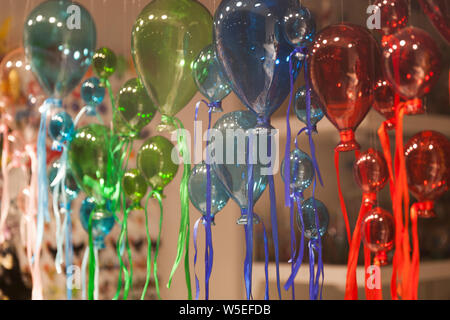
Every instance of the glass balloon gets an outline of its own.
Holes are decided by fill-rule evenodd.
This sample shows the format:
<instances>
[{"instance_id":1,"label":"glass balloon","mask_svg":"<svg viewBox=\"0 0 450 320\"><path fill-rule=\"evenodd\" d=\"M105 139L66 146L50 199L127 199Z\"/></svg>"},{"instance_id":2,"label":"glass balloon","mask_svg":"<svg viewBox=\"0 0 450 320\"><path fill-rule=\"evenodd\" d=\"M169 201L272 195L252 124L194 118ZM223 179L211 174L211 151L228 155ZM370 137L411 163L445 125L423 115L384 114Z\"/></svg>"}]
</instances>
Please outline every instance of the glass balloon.
<instances>
[{"instance_id":1,"label":"glass balloon","mask_svg":"<svg viewBox=\"0 0 450 320\"><path fill-rule=\"evenodd\" d=\"M95 107L102 103L104 99L106 91L104 86L98 78L93 77L88 79L82 84L81 91L81 96L83 100L87 105L91 107Z\"/></svg>"},{"instance_id":2,"label":"glass balloon","mask_svg":"<svg viewBox=\"0 0 450 320\"><path fill-rule=\"evenodd\" d=\"M133 202L133 204L138 204L143 198L147 192L148 188L147 183L145 179L141 174L139 170L135 169L132 169L127 171L124 175L122 182L124 194L125 194L127 198Z\"/></svg>"},{"instance_id":3,"label":"glass balloon","mask_svg":"<svg viewBox=\"0 0 450 320\"><path fill-rule=\"evenodd\" d=\"M450 3L446 0L418 0L423 10L427 15L433 24L447 42L450 43Z\"/></svg>"},{"instance_id":4,"label":"glass balloon","mask_svg":"<svg viewBox=\"0 0 450 320\"><path fill-rule=\"evenodd\" d=\"M414 197L421 203L437 200L440 196L448 190L448 186L450 175L450 141L443 134L433 131L424 131L417 134L408 141L404 147L405 153L405 161L407 173L409 190ZM432 208L419 209L418 215L422 217L431 217L435 216Z\"/></svg>"},{"instance_id":5,"label":"glass balloon","mask_svg":"<svg viewBox=\"0 0 450 320\"><path fill-rule=\"evenodd\" d=\"M302 212L305 234L305 238L313 240L317 240L319 233L322 238L327 231L329 223L329 214L327 209L325 205L319 200L313 198L309 198L302 203ZM299 214L297 216L297 222L300 229L302 231L302 226ZM319 228L317 227L316 220L316 215L317 213L319 224Z\"/></svg>"},{"instance_id":6,"label":"glass balloon","mask_svg":"<svg viewBox=\"0 0 450 320\"><path fill-rule=\"evenodd\" d=\"M312 183L315 176L315 170L311 159L309 155L299 149L295 149L290 153L291 187L295 192L302 192L306 190ZM281 167L281 172L283 180L285 181L284 172L285 162L284 158Z\"/></svg>"},{"instance_id":7,"label":"glass balloon","mask_svg":"<svg viewBox=\"0 0 450 320\"><path fill-rule=\"evenodd\" d=\"M307 90L305 86L299 88L296 94L295 99L295 112L298 119L306 125L308 125L307 112L307 101L306 103L307 95ZM310 88L311 96L311 114L310 118L312 127L314 131L317 131L317 123L322 120L324 116L323 107L315 91Z\"/></svg>"},{"instance_id":8,"label":"glass balloon","mask_svg":"<svg viewBox=\"0 0 450 320\"><path fill-rule=\"evenodd\" d=\"M89 229L89 221L92 214L92 233L94 240L94 244L95 248L99 249L103 249L106 247L104 241L105 237L111 232L115 224L115 220L113 215L105 209L98 209L95 201L91 198L86 198L83 202L80 211L80 220L83 227L88 233Z\"/></svg>"},{"instance_id":9,"label":"glass balloon","mask_svg":"<svg viewBox=\"0 0 450 320\"><path fill-rule=\"evenodd\" d=\"M313 42L316 30L316 23L312 14L309 9L305 7L299 3L295 6L290 6L286 12L284 18L284 25L287 38L289 40L290 44L296 47L307 47Z\"/></svg>"},{"instance_id":10,"label":"glass balloon","mask_svg":"<svg viewBox=\"0 0 450 320\"><path fill-rule=\"evenodd\" d=\"M197 92L196 86L192 76L192 64L202 49L212 42L212 18L210 12L196 0L156 0L149 3L141 12L137 18L132 31L132 54L137 72L158 110L164 116L174 116L187 105Z\"/></svg>"},{"instance_id":11,"label":"glass balloon","mask_svg":"<svg viewBox=\"0 0 450 320\"><path fill-rule=\"evenodd\" d=\"M122 117L125 122L127 123L130 130L129 136L133 137L138 136L141 130L151 122L155 115L157 110L146 91L140 80L136 78L127 81L120 90L117 97L117 114Z\"/></svg>"},{"instance_id":12,"label":"glass balloon","mask_svg":"<svg viewBox=\"0 0 450 320\"><path fill-rule=\"evenodd\" d=\"M388 81L384 80L385 79L381 79L376 82L374 90L374 99L373 108L387 120L391 120L395 119L395 93Z\"/></svg>"},{"instance_id":13,"label":"glass balloon","mask_svg":"<svg viewBox=\"0 0 450 320\"><path fill-rule=\"evenodd\" d=\"M288 40L285 32L284 23L288 9L298 9L298 0L244 0L237 2L233 0L224 0L220 4L215 14L214 25L214 35L216 47L216 53L225 73L231 82L233 90L246 107L257 114L260 126L268 126L270 117L284 102L290 91L289 55L296 49ZM293 63L293 78L297 78L300 67L300 62Z\"/></svg>"},{"instance_id":14,"label":"glass balloon","mask_svg":"<svg viewBox=\"0 0 450 320\"><path fill-rule=\"evenodd\" d=\"M382 153L371 148L366 151L360 154L356 160L354 165L353 170L354 177L357 183L364 193L369 194L377 193L382 190L385 186L389 178L388 168L384 157Z\"/></svg>"},{"instance_id":15,"label":"glass balloon","mask_svg":"<svg viewBox=\"0 0 450 320\"><path fill-rule=\"evenodd\" d=\"M153 190L162 193L163 189L173 180L178 170L179 165L172 160L172 151L175 147L169 140L161 136L156 136L147 140L142 146L138 153L137 160L137 165L141 173Z\"/></svg>"},{"instance_id":16,"label":"glass balloon","mask_svg":"<svg viewBox=\"0 0 450 320\"><path fill-rule=\"evenodd\" d=\"M393 215L380 207L376 207L369 212L363 219L362 226L362 236L365 246L376 255L375 261L383 266L387 264L387 257L386 252L392 250L394 246L395 234L395 224Z\"/></svg>"},{"instance_id":17,"label":"glass balloon","mask_svg":"<svg viewBox=\"0 0 450 320\"><path fill-rule=\"evenodd\" d=\"M220 102L231 93L231 85L225 74L223 73L215 52L213 45L209 45L202 50L196 59L193 64L193 76L196 84L200 92L211 102Z\"/></svg>"},{"instance_id":18,"label":"glass balloon","mask_svg":"<svg viewBox=\"0 0 450 320\"><path fill-rule=\"evenodd\" d=\"M117 65L117 58L115 54L111 49L104 47L97 49L93 56L93 62L92 60L93 69L99 78L103 79L107 79L115 73Z\"/></svg>"},{"instance_id":19,"label":"glass balloon","mask_svg":"<svg viewBox=\"0 0 450 320\"><path fill-rule=\"evenodd\" d=\"M407 26L409 18L409 5L407 0L376 0L373 4L379 7L381 18L381 29L377 29L385 35L389 35L393 34L397 31Z\"/></svg>"},{"instance_id":20,"label":"glass balloon","mask_svg":"<svg viewBox=\"0 0 450 320\"><path fill-rule=\"evenodd\" d=\"M346 23L333 25L322 30L316 37L310 57L310 75L313 86L323 105L325 115L340 132L341 141L336 150L341 152L359 149L359 146L355 140L354 132L370 110L373 102L373 90L376 79L376 73L374 63L379 55L379 48L373 36L364 27Z\"/></svg>"},{"instance_id":21,"label":"glass balloon","mask_svg":"<svg viewBox=\"0 0 450 320\"><path fill-rule=\"evenodd\" d=\"M206 163L203 162L195 166L191 172L188 185L189 196L192 203L205 217L207 214L207 168ZM211 214L212 218L225 207L229 199L229 197L223 185L212 169L210 169L211 185Z\"/></svg>"},{"instance_id":22,"label":"glass balloon","mask_svg":"<svg viewBox=\"0 0 450 320\"><path fill-rule=\"evenodd\" d=\"M48 96L61 99L68 95L81 81L91 64L96 42L96 28L93 18L83 5L77 4L81 18L78 26L73 16L73 11L68 10L74 3L70 0L61 0L57 1L49 0L41 3L35 7L25 20L23 40L26 55L33 71Z\"/></svg>"},{"instance_id":23,"label":"glass balloon","mask_svg":"<svg viewBox=\"0 0 450 320\"><path fill-rule=\"evenodd\" d=\"M72 139L75 130L73 121L71 117L67 112L63 111L53 115L49 124L49 134L52 139L60 143L63 143Z\"/></svg>"},{"instance_id":24,"label":"glass balloon","mask_svg":"<svg viewBox=\"0 0 450 320\"><path fill-rule=\"evenodd\" d=\"M431 36L425 31L415 27L406 27L390 37L383 43L384 57L384 69L386 77L396 92L405 99L409 99L420 98L429 93L439 78L441 70L441 57L440 50Z\"/></svg>"},{"instance_id":25,"label":"glass balloon","mask_svg":"<svg viewBox=\"0 0 450 320\"><path fill-rule=\"evenodd\" d=\"M218 177L233 200L239 205L241 209L248 209L248 167L246 159L248 156L248 152L244 152L247 148L248 139L245 134L247 130L255 128L257 121L255 114L249 111L238 111L228 113L221 117L215 124L213 129L220 131L220 139L213 135L209 146L212 157L212 167ZM253 197L255 204L266 188L268 181L267 176L260 173L264 166L257 162L254 166L254 178Z\"/></svg>"},{"instance_id":26,"label":"glass balloon","mask_svg":"<svg viewBox=\"0 0 450 320\"><path fill-rule=\"evenodd\" d=\"M66 169L65 178L65 183L64 190L67 196L69 201L72 201L76 199L80 191L80 190L70 169ZM49 183L48 184L50 188L50 191L53 192L54 188L55 187L51 187L51 185L55 179L60 169L61 165L59 161L56 161L51 164L48 174Z\"/></svg>"}]
</instances>

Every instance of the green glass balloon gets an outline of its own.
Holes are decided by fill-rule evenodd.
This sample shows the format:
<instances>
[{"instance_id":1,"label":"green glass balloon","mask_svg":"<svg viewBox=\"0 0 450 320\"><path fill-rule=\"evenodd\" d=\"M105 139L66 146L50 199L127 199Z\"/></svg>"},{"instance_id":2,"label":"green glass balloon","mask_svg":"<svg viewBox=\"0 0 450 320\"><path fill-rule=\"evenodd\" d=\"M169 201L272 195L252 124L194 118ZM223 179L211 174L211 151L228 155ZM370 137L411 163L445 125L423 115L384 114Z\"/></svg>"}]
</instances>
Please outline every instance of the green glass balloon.
<instances>
[{"instance_id":1,"label":"green glass balloon","mask_svg":"<svg viewBox=\"0 0 450 320\"><path fill-rule=\"evenodd\" d=\"M139 79L135 78L126 82L119 92L117 98L117 107L118 113L129 126L131 131L129 135L131 137L136 137L144 127L150 123L156 114L156 108L150 99L144 87Z\"/></svg>"},{"instance_id":2,"label":"green glass balloon","mask_svg":"<svg viewBox=\"0 0 450 320\"><path fill-rule=\"evenodd\" d=\"M93 69L99 78L103 79L107 79L115 73L117 65L117 58L114 52L108 48L105 47L98 49L95 53L93 57Z\"/></svg>"},{"instance_id":3,"label":"green glass balloon","mask_svg":"<svg viewBox=\"0 0 450 320\"><path fill-rule=\"evenodd\" d=\"M205 7L196 0L154 0L143 9L135 22L132 33L132 53L137 72L148 92L161 114L167 116L175 116L193 97L197 90L195 83L192 77L192 64L202 49L212 42L213 19L211 15Z\"/></svg>"},{"instance_id":4,"label":"green glass balloon","mask_svg":"<svg viewBox=\"0 0 450 320\"><path fill-rule=\"evenodd\" d=\"M138 204L146 194L148 189L148 185L146 181L138 169L131 169L124 174L123 180L122 185L123 183L123 189L125 196L135 204Z\"/></svg>"},{"instance_id":5,"label":"green glass balloon","mask_svg":"<svg viewBox=\"0 0 450 320\"><path fill-rule=\"evenodd\" d=\"M109 131L107 127L97 124L91 124L77 130L73 139L69 147L68 156L69 165L76 180L81 189L90 197L98 201L103 202L103 195L98 192L92 182L106 185L108 181L108 167L112 164L108 160L109 145L110 141L109 136Z\"/></svg>"},{"instance_id":6,"label":"green glass balloon","mask_svg":"<svg viewBox=\"0 0 450 320\"><path fill-rule=\"evenodd\" d=\"M165 186L167 186L174 178L178 170L178 164L174 163L171 157L172 151L175 146L167 139L161 136L156 136L147 140L142 146L137 157L137 165L141 173L154 191L162 192Z\"/></svg>"},{"instance_id":7,"label":"green glass balloon","mask_svg":"<svg viewBox=\"0 0 450 320\"><path fill-rule=\"evenodd\" d=\"M94 21L89 12L81 5L70 0L49 0L38 5L29 15L25 21L23 37L23 44L28 61L41 86L49 96L62 99L70 93L81 81L91 64L96 44L96 29Z\"/></svg>"}]
</instances>

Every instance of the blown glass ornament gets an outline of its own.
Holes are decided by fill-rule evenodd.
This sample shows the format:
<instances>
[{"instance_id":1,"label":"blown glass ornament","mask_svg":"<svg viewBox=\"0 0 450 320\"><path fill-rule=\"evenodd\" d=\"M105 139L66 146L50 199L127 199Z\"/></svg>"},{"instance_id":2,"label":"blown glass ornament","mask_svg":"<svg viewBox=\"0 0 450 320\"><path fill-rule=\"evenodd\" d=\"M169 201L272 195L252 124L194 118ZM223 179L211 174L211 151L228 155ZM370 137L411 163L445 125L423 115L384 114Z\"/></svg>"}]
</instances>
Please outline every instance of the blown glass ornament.
<instances>
[{"instance_id":1,"label":"blown glass ornament","mask_svg":"<svg viewBox=\"0 0 450 320\"><path fill-rule=\"evenodd\" d=\"M307 90L305 86L299 88L296 94L295 99L295 112L297 117L300 121L306 125L308 125L307 116L307 104L306 100ZM316 93L310 87L311 95L311 105L310 103L311 109L311 124L315 132L317 132L317 123L323 119L324 115L323 111L323 107Z\"/></svg>"},{"instance_id":2,"label":"blown glass ornament","mask_svg":"<svg viewBox=\"0 0 450 320\"><path fill-rule=\"evenodd\" d=\"M60 143L63 143L71 140L74 134L75 130L73 121L70 115L66 112L60 112L52 116L49 126L49 134L52 139Z\"/></svg>"},{"instance_id":3,"label":"blown glass ornament","mask_svg":"<svg viewBox=\"0 0 450 320\"><path fill-rule=\"evenodd\" d=\"M377 29L385 35L389 35L393 34L397 31L407 26L409 18L409 6L407 0L376 0L373 4L379 7L381 16L381 29Z\"/></svg>"},{"instance_id":4,"label":"blown glass ornament","mask_svg":"<svg viewBox=\"0 0 450 320\"><path fill-rule=\"evenodd\" d=\"M107 79L115 73L117 65L117 58L114 52L108 48L104 47L99 49L94 53L93 58L92 65L94 70L98 77L102 79Z\"/></svg>"},{"instance_id":5,"label":"blown glass ornament","mask_svg":"<svg viewBox=\"0 0 450 320\"><path fill-rule=\"evenodd\" d=\"M83 100L87 105L91 107L95 107L103 102L105 95L106 91L104 86L98 78L92 77L83 82L81 89L81 96Z\"/></svg>"},{"instance_id":6,"label":"blown glass ornament","mask_svg":"<svg viewBox=\"0 0 450 320\"><path fill-rule=\"evenodd\" d=\"M365 194L375 194L384 188L388 180L389 176L387 164L384 157L382 153L371 148L366 151L360 154L360 155L355 162L353 169L354 176L357 183Z\"/></svg>"},{"instance_id":7,"label":"blown glass ornament","mask_svg":"<svg viewBox=\"0 0 450 320\"><path fill-rule=\"evenodd\" d=\"M311 159L309 155L299 149L295 149L290 153L291 188L296 192L302 192L306 190L312 183L315 176L315 170ZM284 158L281 167L281 172L283 180L285 181L284 172L285 162Z\"/></svg>"},{"instance_id":8,"label":"blown glass ornament","mask_svg":"<svg viewBox=\"0 0 450 320\"><path fill-rule=\"evenodd\" d=\"M323 202L313 198L305 200L302 204L302 210L305 235L307 239L317 240L319 233L321 237L324 236L327 231L329 223L329 214L327 209ZM301 231L302 229L301 221L299 215L297 215L297 223ZM317 227L316 220L316 214L318 215L319 227Z\"/></svg>"},{"instance_id":9,"label":"blown glass ornament","mask_svg":"<svg viewBox=\"0 0 450 320\"><path fill-rule=\"evenodd\" d=\"M92 233L94 240L94 246L98 249L102 249L106 248L104 240L106 236L110 234L115 224L114 216L111 213L104 209L98 209L96 205L94 200L90 198L86 198L83 202L80 211L80 220L83 228L88 232L89 230L89 220L92 215Z\"/></svg>"}]
</instances>

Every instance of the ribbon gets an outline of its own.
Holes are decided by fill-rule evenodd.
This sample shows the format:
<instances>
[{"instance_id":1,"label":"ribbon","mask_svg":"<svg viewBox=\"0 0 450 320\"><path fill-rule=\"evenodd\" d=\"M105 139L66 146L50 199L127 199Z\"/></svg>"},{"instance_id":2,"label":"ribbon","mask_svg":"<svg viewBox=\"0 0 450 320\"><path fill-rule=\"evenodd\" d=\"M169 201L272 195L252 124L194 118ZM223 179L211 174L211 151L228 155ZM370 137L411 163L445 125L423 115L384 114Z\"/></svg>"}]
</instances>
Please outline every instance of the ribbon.
<instances>
[{"instance_id":1,"label":"ribbon","mask_svg":"<svg viewBox=\"0 0 450 320\"><path fill-rule=\"evenodd\" d=\"M191 169L190 164L190 155L187 143L187 139L184 127L181 121L175 117L171 117L164 115L162 117L162 122L171 124L176 126L177 130L177 134L178 146L180 155L183 159L184 165L184 171L180 186L181 213L181 217L177 250L177 255L168 281L167 288L170 288L173 277L181 261L184 250L184 264L186 284L188 293L188 300L192 300L192 294L189 263L189 251L190 229L189 204L188 183Z\"/></svg>"},{"instance_id":2,"label":"ribbon","mask_svg":"<svg viewBox=\"0 0 450 320\"><path fill-rule=\"evenodd\" d=\"M310 282L310 300L322 300L322 293L324 277L324 269L322 255L322 236L320 232L320 227L316 204L314 197L313 200L315 216L315 223L317 235L317 239L312 239L309 244L310 250L310 273L312 270L312 275L309 277L314 280ZM314 278L314 270L315 264L314 251L318 251L317 272ZM322 284L319 290L319 281L322 276ZM311 250L312 252L312 259L311 261Z\"/></svg>"},{"instance_id":3,"label":"ribbon","mask_svg":"<svg viewBox=\"0 0 450 320\"><path fill-rule=\"evenodd\" d=\"M65 224L64 222L65 228L66 240L65 249L66 271L66 279L67 297L68 301L72 299L72 294L73 270L73 249L72 232L71 209L71 204L69 200L65 208Z\"/></svg>"},{"instance_id":4,"label":"ribbon","mask_svg":"<svg viewBox=\"0 0 450 320\"><path fill-rule=\"evenodd\" d=\"M122 271L125 279L124 292L123 299L126 300L131 286L132 276L132 272L127 269L123 261L122 254L123 256L123 245L125 240L128 248L129 247L128 242L128 218L129 214L133 208L132 207L125 209L124 216L121 230L117 244L116 250L118 255L120 267L119 271L118 284L118 288L114 297L113 300L118 300L122 287ZM129 253L129 266L132 270L132 266L131 253Z\"/></svg>"},{"instance_id":5,"label":"ribbon","mask_svg":"<svg viewBox=\"0 0 450 320\"><path fill-rule=\"evenodd\" d=\"M85 300L87 299L86 288L86 273L89 255L89 248L88 246L85 250L82 261L81 269L81 273L82 291L82 299Z\"/></svg>"},{"instance_id":6,"label":"ribbon","mask_svg":"<svg viewBox=\"0 0 450 320\"><path fill-rule=\"evenodd\" d=\"M93 215L91 214L89 218L88 228L89 242L89 249L88 258L89 270L88 293L88 299L91 300L95 300L95 290L96 266L95 251L94 247L93 230Z\"/></svg>"},{"instance_id":7,"label":"ribbon","mask_svg":"<svg viewBox=\"0 0 450 320\"><path fill-rule=\"evenodd\" d=\"M9 139L8 128L5 119L5 115L2 115L1 120L1 131L3 136L2 157L1 162L2 168L3 184L1 201L0 222L0 243L3 243L6 239L6 222L9 211L10 202L9 187L8 156L9 158Z\"/></svg>"},{"instance_id":8,"label":"ribbon","mask_svg":"<svg viewBox=\"0 0 450 320\"><path fill-rule=\"evenodd\" d=\"M149 230L148 209L147 211L149 201L152 196L151 192L147 197L146 201L145 210L144 209L145 215L145 222L147 242L147 271L146 280L143 291L141 296L141 300L144 300L145 298L146 293L148 289L148 286L150 282L151 272L151 239Z\"/></svg>"},{"instance_id":9,"label":"ribbon","mask_svg":"<svg viewBox=\"0 0 450 320\"><path fill-rule=\"evenodd\" d=\"M199 298L200 291L199 280L196 271L195 267L196 267L198 252L197 246L198 232L199 225L200 223L203 219L203 217L201 218L199 218L194 225L193 233L194 251L194 269L195 283L196 289L195 300L198 300Z\"/></svg>"},{"instance_id":10,"label":"ribbon","mask_svg":"<svg viewBox=\"0 0 450 320\"><path fill-rule=\"evenodd\" d=\"M158 256L161 237L162 224L163 218L163 214L162 195L158 192L153 190L152 194L155 199L157 199L159 205L160 211L159 228L157 241L154 256L153 268L154 272L155 285L156 291L159 300L160 299L161 301L161 297L159 287L159 283L157 273L158 269L157 264L157 260Z\"/></svg>"},{"instance_id":11,"label":"ribbon","mask_svg":"<svg viewBox=\"0 0 450 320\"><path fill-rule=\"evenodd\" d=\"M268 273L269 255L268 242L267 231L265 225L263 221L259 216L255 215L262 224L263 232L264 243L265 259L265 268L264 266L265 274L265 296L264 300L269 300L269 282ZM281 297L280 295L280 299L281 301Z\"/></svg>"},{"instance_id":12,"label":"ribbon","mask_svg":"<svg viewBox=\"0 0 450 320\"><path fill-rule=\"evenodd\" d=\"M411 287L411 294L410 299L417 300L418 298L419 273L420 269L420 253L418 231L418 210L419 204L413 204L411 208L411 220L412 238L413 250L412 257L411 270L409 280Z\"/></svg>"}]
</instances>

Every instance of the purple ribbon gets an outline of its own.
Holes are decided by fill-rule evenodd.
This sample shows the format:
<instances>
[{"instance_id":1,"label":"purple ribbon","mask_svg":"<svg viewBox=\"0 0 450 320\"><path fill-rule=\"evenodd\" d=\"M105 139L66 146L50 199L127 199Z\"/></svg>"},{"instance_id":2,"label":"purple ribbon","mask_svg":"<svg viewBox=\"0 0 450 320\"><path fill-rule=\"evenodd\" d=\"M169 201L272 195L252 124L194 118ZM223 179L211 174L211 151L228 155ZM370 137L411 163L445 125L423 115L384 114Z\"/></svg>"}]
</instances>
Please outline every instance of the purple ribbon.
<instances>
[{"instance_id":1,"label":"purple ribbon","mask_svg":"<svg viewBox=\"0 0 450 320\"><path fill-rule=\"evenodd\" d=\"M194 248L195 253L194 256L194 270L196 289L196 293L195 300L198 300L199 298L200 289L199 282L195 268L197 261L198 252L197 245L197 241L199 224L202 220L202 218L201 218L197 220L194 226L193 234Z\"/></svg>"},{"instance_id":2,"label":"purple ribbon","mask_svg":"<svg viewBox=\"0 0 450 320\"><path fill-rule=\"evenodd\" d=\"M318 299L322 300L322 296L324 277L324 271L322 255L322 237L320 231L319 218L317 213L317 209L315 199L313 202L315 213L315 222L317 230L317 239L312 240L313 244L313 249L318 250L317 274L315 278L314 285L313 295L314 301ZM319 294L319 280L322 275L322 282L320 288L320 297ZM314 190L315 192L316 181L314 181ZM314 259L313 261L313 267L314 265ZM311 265L311 260L310 263Z\"/></svg>"}]
</instances>

